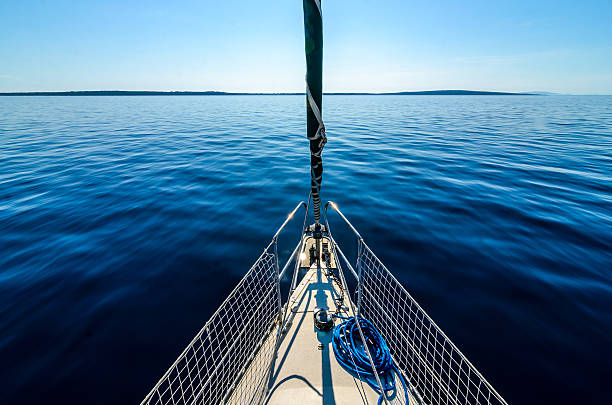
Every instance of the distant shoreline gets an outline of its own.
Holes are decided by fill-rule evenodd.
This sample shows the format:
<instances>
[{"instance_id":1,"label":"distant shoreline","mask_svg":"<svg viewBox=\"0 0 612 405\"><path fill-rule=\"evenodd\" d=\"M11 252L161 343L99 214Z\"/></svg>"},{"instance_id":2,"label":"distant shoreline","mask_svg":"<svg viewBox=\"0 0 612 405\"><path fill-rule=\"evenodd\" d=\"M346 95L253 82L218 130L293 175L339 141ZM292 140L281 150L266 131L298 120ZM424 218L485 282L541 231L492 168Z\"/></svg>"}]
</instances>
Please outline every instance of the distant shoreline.
<instances>
[{"instance_id":1,"label":"distant shoreline","mask_svg":"<svg viewBox=\"0 0 612 405\"><path fill-rule=\"evenodd\" d=\"M305 93L291 93L287 92L273 93L224 92L218 91L142 91L97 90L93 91L70 91L48 92L39 91L37 92L6 92L0 93L0 96L221 96L244 95L305 95ZM387 95L543 95L540 93L523 93L484 91L461 90L432 90L428 91L415 91L393 92L382 93L360 92L339 92L323 93L326 95L378 95L382 96Z\"/></svg>"}]
</instances>

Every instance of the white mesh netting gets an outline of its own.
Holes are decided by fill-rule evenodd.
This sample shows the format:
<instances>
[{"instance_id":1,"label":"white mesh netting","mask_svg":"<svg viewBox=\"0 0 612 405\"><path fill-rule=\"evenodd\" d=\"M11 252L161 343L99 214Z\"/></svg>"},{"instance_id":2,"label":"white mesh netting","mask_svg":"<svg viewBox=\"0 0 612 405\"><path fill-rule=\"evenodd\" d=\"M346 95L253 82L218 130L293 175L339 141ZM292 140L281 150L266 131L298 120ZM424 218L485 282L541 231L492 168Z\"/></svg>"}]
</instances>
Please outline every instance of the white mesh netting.
<instances>
[{"instance_id":1,"label":"white mesh netting","mask_svg":"<svg viewBox=\"0 0 612 405\"><path fill-rule=\"evenodd\" d=\"M359 241L361 253L357 259L361 276L361 294L360 307L361 315L371 321L381 333L387 342L396 365L403 371L412 388L421 398L424 404L438 405L457 404L479 404L508 405L505 401L474 367L415 301L364 242Z\"/></svg>"},{"instance_id":2,"label":"white mesh netting","mask_svg":"<svg viewBox=\"0 0 612 405\"><path fill-rule=\"evenodd\" d=\"M276 343L276 333L272 333L277 326L279 311L279 293L277 287L278 274L274 254L264 252L223 303L143 401L142 404L193 404L248 403L255 402L266 388L266 379L274 354Z\"/></svg>"}]
</instances>

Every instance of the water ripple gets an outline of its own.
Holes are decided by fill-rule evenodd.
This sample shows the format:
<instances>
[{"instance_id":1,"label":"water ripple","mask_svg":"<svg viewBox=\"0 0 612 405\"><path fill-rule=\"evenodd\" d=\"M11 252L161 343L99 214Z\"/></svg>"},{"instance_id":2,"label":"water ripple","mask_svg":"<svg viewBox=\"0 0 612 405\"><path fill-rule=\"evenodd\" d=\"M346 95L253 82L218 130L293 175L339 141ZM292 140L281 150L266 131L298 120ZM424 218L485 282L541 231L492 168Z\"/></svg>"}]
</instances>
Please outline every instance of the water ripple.
<instances>
[{"instance_id":1,"label":"water ripple","mask_svg":"<svg viewBox=\"0 0 612 405\"><path fill-rule=\"evenodd\" d=\"M0 402L109 403L134 403L140 400L253 262L290 209L307 194L309 179L303 96L233 97L59 97L0 98L0 355ZM604 403L607 388L601 376L609 371L612 319L612 97L329 96L323 102L329 141L324 153L324 198L336 200L381 258L510 403ZM297 239L298 224L281 243L280 250L288 255ZM335 220L338 239L349 248L355 244ZM526 393L524 381L536 381Z\"/></svg>"}]
</instances>

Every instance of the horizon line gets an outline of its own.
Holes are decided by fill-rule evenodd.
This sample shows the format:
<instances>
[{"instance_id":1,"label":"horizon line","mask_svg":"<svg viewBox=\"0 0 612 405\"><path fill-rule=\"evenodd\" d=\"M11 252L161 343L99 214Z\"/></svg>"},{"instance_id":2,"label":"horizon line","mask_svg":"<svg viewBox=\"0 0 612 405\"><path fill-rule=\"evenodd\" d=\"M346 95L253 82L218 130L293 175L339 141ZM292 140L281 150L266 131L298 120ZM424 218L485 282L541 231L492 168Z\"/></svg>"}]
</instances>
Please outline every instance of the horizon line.
<instances>
[{"instance_id":1,"label":"horizon line","mask_svg":"<svg viewBox=\"0 0 612 405\"><path fill-rule=\"evenodd\" d=\"M305 92L233 92L206 90L207 91L192 91L174 90L168 91L146 90L71 90L67 91L30 91L0 92L0 96L92 96L115 95L119 96L126 95L229 95L305 95ZM453 89L442 89L438 90L401 91L385 92L324 92L325 95L548 95L556 93L531 91L529 92L518 92L496 91Z\"/></svg>"}]
</instances>

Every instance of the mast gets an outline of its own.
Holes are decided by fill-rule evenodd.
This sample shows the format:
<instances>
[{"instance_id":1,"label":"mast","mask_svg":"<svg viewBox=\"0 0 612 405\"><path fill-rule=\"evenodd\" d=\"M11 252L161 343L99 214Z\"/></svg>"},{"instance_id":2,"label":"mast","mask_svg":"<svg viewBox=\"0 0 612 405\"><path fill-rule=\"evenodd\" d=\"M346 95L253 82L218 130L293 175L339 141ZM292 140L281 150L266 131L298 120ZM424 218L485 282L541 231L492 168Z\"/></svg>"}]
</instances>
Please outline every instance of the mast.
<instances>
[{"instance_id":1,"label":"mast","mask_svg":"<svg viewBox=\"0 0 612 405\"><path fill-rule=\"evenodd\" d=\"M305 37L305 47L307 71L306 76L307 134L310 143L311 159L311 193L313 201L315 222L319 225L320 217L320 194L323 168L321 154L326 141L325 129L322 118L322 63L323 49L322 26L321 0L303 0Z\"/></svg>"}]
</instances>

